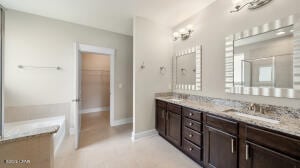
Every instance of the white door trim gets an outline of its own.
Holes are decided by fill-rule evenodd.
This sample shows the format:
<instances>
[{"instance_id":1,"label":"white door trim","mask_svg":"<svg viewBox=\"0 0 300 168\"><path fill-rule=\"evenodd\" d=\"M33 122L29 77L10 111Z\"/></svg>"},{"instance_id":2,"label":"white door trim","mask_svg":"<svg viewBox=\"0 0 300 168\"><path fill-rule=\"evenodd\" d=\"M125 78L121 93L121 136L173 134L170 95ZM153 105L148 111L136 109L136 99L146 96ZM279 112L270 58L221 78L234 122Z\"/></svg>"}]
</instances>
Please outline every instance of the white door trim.
<instances>
[{"instance_id":1,"label":"white door trim","mask_svg":"<svg viewBox=\"0 0 300 168\"><path fill-rule=\"evenodd\" d=\"M115 105L114 101L115 93L115 71L114 73L115 65L115 49L110 48L100 47L93 45L84 44L76 42L78 44L78 48L79 52L86 52L100 54L108 55L110 58L110 125L112 126L114 122L114 117Z\"/></svg>"}]
</instances>

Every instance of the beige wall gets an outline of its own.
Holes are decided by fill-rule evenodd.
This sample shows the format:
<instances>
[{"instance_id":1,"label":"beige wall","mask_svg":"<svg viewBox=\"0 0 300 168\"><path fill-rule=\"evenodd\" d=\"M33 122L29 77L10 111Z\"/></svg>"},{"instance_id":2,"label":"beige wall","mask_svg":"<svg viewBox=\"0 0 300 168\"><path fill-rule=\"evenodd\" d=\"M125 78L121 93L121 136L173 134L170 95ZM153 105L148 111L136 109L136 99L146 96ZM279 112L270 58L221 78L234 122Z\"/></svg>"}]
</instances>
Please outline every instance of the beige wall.
<instances>
[{"instance_id":1,"label":"beige wall","mask_svg":"<svg viewBox=\"0 0 300 168\"><path fill-rule=\"evenodd\" d=\"M74 70L75 60L73 44L76 41L81 43L116 49L115 64L115 120L132 117L132 41L132 37L102 30L56 20L7 9L6 14L5 63L5 92L6 90L5 105L8 107L39 106L48 104L71 103L73 92ZM62 66L62 71L50 70L22 70L17 68L19 64L24 65L51 66ZM117 87L122 84L122 88Z\"/></svg>"},{"instance_id":2,"label":"beige wall","mask_svg":"<svg viewBox=\"0 0 300 168\"><path fill-rule=\"evenodd\" d=\"M89 53L82 53L82 81L81 90L82 88L81 97L81 101L82 99L81 106L83 113L85 110L97 108L102 108L109 107L110 105L110 57L106 55L100 55Z\"/></svg>"},{"instance_id":3,"label":"beige wall","mask_svg":"<svg viewBox=\"0 0 300 168\"><path fill-rule=\"evenodd\" d=\"M134 123L133 132L138 133L143 131L155 129L155 114L154 97L154 93L159 92L163 92L170 91L171 87L172 75L171 69L172 71L172 47L171 30L146 19L137 16L134 20L134 60L133 71L134 75L133 79L134 81L133 92L134 100L133 98ZM166 73L161 75L160 71L160 67L165 65L166 69ZM142 69L140 67L143 63L143 61L146 68Z\"/></svg>"},{"instance_id":4,"label":"beige wall","mask_svg":"<svg viewBox=\"0 0 300 168\"><path fill-rule=\"evenodd\" d=\"M236 32L240 32L246 29L263 24L267 22L299 12L300 8L300 0L281 0L273 1L266 6L256 10L250 11L245 8L241 11L237 13L232 13L228 12L232 9L232 0L218 0L199 13L174 28L174 31L188 24L193 24L197 27L192 38L187 41L179 41L175 43L175 48L189 46L197 42L203 45L203 58L202 56L203 73L202 80L203 88L201 92L184 92L200 95L221 98L225 98L249 101L279 105L283 105L295 107L300 107L300 100L281 98L277 98L257 96L236 95L230 94L225 94L224 89L224 80L225 82L224 72L225 37Z\"/></svg>"}]
</instances>

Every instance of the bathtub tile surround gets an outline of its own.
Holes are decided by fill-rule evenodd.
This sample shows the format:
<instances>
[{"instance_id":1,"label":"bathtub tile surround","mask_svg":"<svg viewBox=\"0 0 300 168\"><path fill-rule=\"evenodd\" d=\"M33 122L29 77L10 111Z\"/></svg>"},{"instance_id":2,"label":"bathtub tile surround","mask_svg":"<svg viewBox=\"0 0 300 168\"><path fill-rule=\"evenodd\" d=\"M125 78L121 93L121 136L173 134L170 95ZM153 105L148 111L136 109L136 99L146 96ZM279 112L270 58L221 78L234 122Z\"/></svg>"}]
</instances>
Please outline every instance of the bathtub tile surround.
<instances>
[{"instance_id":1,"label":"bathtub tile surround","mask_svg":"<svg viewBox=\"0 0 300 168\"><path fill-rule=\"evenodd\" d=\"M56 117L50 117L38 119L22 121L6 123L5 125L4 132L4 140L11 142L20 140L21 139L31 138L35 136L38 136L42 134L53 134L54 144L54 152L56 152L62 142L63 141L66 134L66 121L65 116L60 116Z\"/></svg>"},{"instance_id":2,"label":"bathtub tile surround","mask_svg":"<svg viewBox=\"0 0 300 168\"><path fill-rule=\"evenodd\" d=\"M54 127L47 132L42 134L36 133L37 135L24 139L18 139L18 141L11 142L1 140L1 142L8 142L6 143L0 143L0 168L26 168L30 167L35 168L53 168L54 165L53 142L52 134L56 132L59 127ZM22 160L27 163L18 164L16 167L16 164L7 164L3 161L12 159L17 160Z\"/></svg>"},{"instance_id":3,"label":"bathtub tile surround","mask_svg":"<svg viewBox=\"0 0 300 168\"><path fill-rule=\"evenodd\" d=\"M57 125L54 126L51 126L39 128L32 129L31 127L26 127L18 126L17 128L8 126L9 127L5 126L4 132L4 136L1 140L0 138L0 145L2 144L16 142L24 140L34 139L33 138L45 135L51 135L57 133L58 129L59 131L59 126Z\"/></svg>"},{"instance_id":4,"label":"bathtub tile surround","mask_svg":"<svg viewBox=\"0 0 300 168\"><path fill-rule=\"evenodd\" d=\"M59 103L57 104L49 104L41 105L21 106L10 106L5 108L5 123L17 122L31 120L35 120L37 119L61 116L65 116L67 131L71 126L72 128L72 123L69 121L72 121L70 113L70 103Z\"/></svg>"},{"instance_id":5,"label":"bathtub tile surround","mask_svg":"<svg viewBox=\"0 0 300 168\"><path fill-rule=\"evenodd\" d=\"M296 109L288 107L262 104L259 106L268 107L268 112L264 114L257 112L255 112L248 110L249 105L253 103L233 100L229 100L217 98L205 97L201 96L184 94L174 93L170 97L171 93L164 93L155 95L167 95L169 96L156 97L156 99L168 102L190 108L214 114L233 119L241 121L247 123L259 126L286 133L297 136L300 136L300 109ZM271 119L280 120L279 124L277 124L261 121L254 119L246 118L248 117L239 116L230 111L233 109L239 112L252 115L259 116ZM182 101L175 101L171 98L180 99ZM229 111L230 112L224 112Z\"/></svg>"},{"instance_id":6,"label":"bathtub tile surround","mask_svg":"<svg viewBox=\"0 0 300 168\"><path fill-rule=\"evenodd\" d=\"M6 123L4 130L4 137L0 141L0 167L15 167L15 164L5 164L4 160L7 159L24 160L29 163L18 164L18 167L23 168L31 167L44 168L53 168L54 164L54 156L64 138L66 130L65 125L65 116L59 116L61 117L56 117L23 121L14 122Z\"/></svg>"},{"instance_id":7,"label":"bathtub tile surround","mask_svg":"<svg viewBox=\"0 0 300 168\"><path fill-rule=\"evenodd\" d=\"M20 106L10 106L6 107L5 112L5 121L6 123L11 122L21 121L28 120L37 119L41 118L58 116L65 115L67 118L69 115L70 107L70 103L60 103L56 104L48 104L40 105Z\"/></svg>"}]
</instances>

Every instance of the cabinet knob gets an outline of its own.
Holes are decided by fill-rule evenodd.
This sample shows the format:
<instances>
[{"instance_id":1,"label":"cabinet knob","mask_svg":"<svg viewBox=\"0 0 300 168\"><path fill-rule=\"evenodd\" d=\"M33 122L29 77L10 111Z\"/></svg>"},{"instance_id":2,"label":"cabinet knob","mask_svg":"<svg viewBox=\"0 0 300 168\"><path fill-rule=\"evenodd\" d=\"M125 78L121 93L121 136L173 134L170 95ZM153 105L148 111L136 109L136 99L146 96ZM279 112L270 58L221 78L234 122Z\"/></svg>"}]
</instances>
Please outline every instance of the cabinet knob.
<instances>
[{"instance_id":1,"label":"cabinet knob","mask_svg":"<svg viewBox=\"0 0 300 168\"><path fill-rule=\"evenodd\" d=\"M188 150L191 151L194 149L190 147L189 148Z\"/></svg>"},{"instance_id":2,"label":"cabinet knob","mask_svg":"<svg viewBox=\"0 0 300 168\"><path fill-rule=\"evenodd\" d=\"M190 122L189 125L190 126L192 126L194 124Z\"/></svg>"},{"instance_id":3,"label":"cabinet knob","mask_svg":"<svg viewBox=\"0 0 300 168\"><path fill-rule=\"evenodd\" d=\"M194 113L189 113L189 116L192 116L193 114Z\"/></svg>"},{"instance_id":4,"label":"cabinet knob","mask_svg":"<svg viewBox=\"0 0 300 168\"><path fill-rule=\"evenodd\" d=\"M192 137L194 136L191 134L189 134L190 139Z\"/></svg>"}]
</instances>

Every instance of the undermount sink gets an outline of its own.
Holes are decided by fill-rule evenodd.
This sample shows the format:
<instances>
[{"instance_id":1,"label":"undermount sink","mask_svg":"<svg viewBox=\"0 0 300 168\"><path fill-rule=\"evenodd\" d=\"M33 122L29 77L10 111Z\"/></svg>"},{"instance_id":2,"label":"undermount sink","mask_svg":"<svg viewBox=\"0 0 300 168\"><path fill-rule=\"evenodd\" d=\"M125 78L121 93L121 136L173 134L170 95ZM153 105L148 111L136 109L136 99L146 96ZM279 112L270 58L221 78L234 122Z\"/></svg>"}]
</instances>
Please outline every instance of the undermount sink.
<instances>
[{"instance_id":1,"label":"undermount sink","mask_svg":"<svg viewBox=\"0 0 300 168\"><path fill-rule=\"evenodd\" d=\"M252 115L239 112L237 110L233 109L228 109L230 110L225 110L222 112L232 112L232 114L248 118L257 120L266 122L274 124L279 124L280 122L280 121L272 119L270 119L263 117Z\"/></svg>"},{"instance_id":2,"label":"undermount sink","mask_svg":"<svg viewBox=\"0 0 300 168\"><path fill-rule=\"evenodd\" d=\"M177 102L183 101L183 99L172 98L168 100L172 101Z\"/></svg>"}]
</instances>

